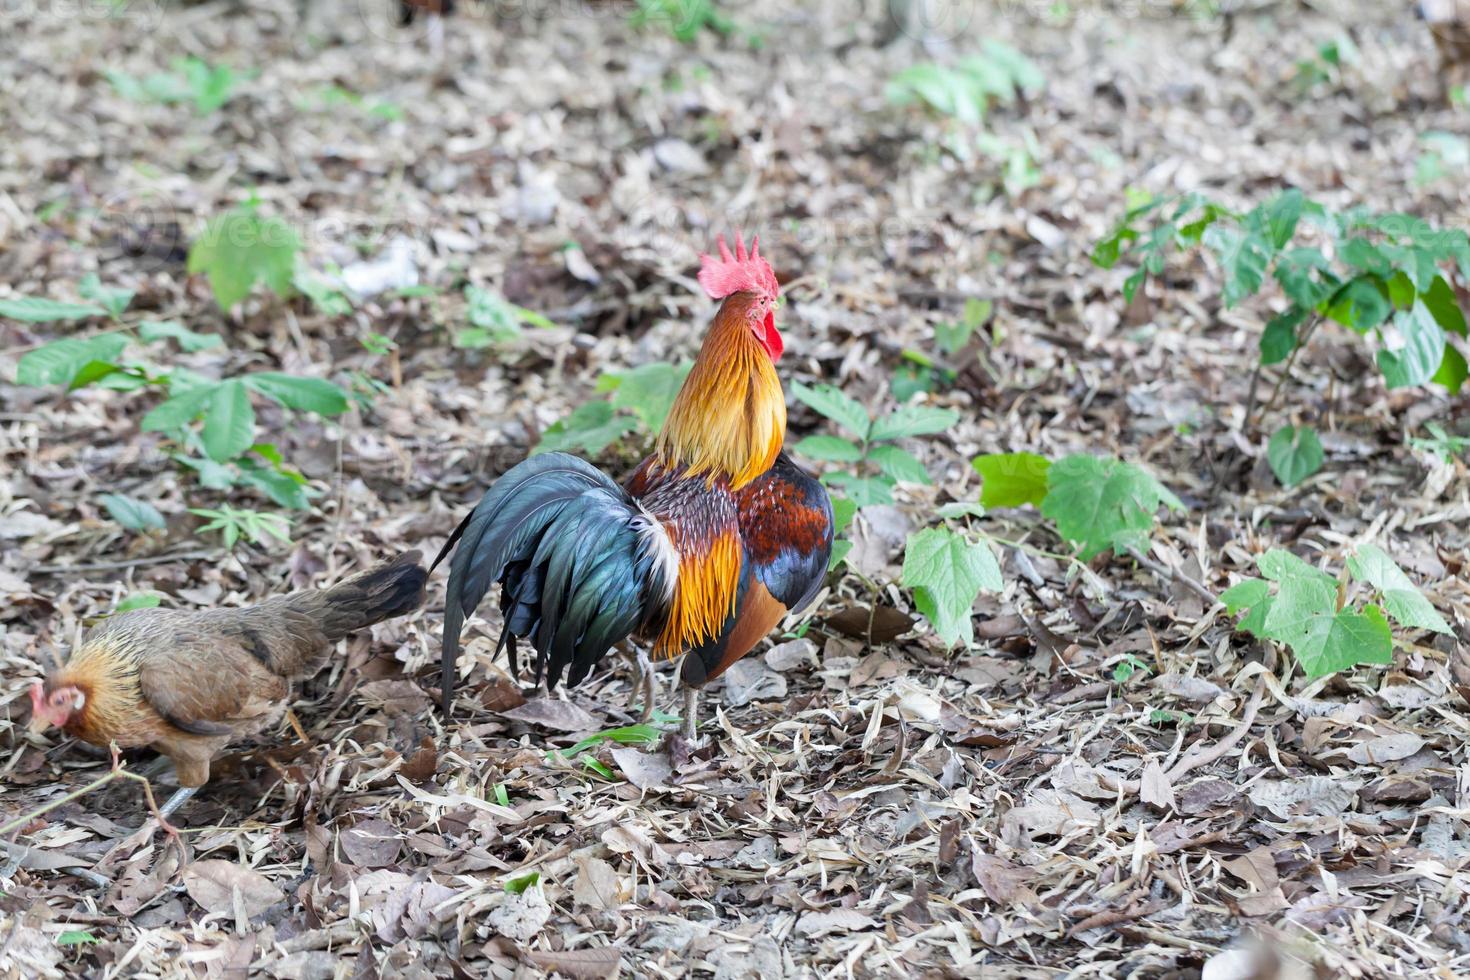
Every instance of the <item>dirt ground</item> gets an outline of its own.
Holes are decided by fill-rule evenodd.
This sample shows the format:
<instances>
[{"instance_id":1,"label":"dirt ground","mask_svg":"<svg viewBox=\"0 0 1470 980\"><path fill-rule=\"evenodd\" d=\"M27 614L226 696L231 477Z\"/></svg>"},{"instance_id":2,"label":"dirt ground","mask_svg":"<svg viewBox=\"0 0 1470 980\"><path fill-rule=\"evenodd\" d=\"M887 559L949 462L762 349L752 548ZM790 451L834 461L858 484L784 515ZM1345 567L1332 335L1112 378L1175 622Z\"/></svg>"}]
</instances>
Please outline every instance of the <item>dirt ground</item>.
<instances>
[{"instance_id":1,"label":"dirt ground","mask_svg":"<svg viewBox=\"0 0 1470 980\"><path fill-rule=\"evenodd\" d=\"M1321 330L1284 386L1276 418L1320 427L1328 465L1300 487L1281 489L1265 464L1265 432L1238 432L1267 302L1224 308L1214 265L1184 259L1130 306L1088 252L1124 211L1126 190L1200 191L1243 208L1288 185L1337 208L1357 203L1466 226L1464 175L1416 181L1423 132L1467 133L1466 112L1443 104L1431 37L1403 4L1316 2L955 3L926 41L889 33L879 3L724 3L740 29L687 44L628 24L628 6L589 0L472 4L448 20L439 57L421 27L397 29L388 0L265 0L184 5L123 4L0 4L0 295L72 299L86 274L138 290L133 309L225 338L225 347L174 356L205 375L250 369L379 382L380 393L332 423L259 405L261 425L320 493L281 545L224 550L188 507L269 506L247 490L225 497L184 476L139 422L154 401L113 391L16 387L16 357L53 337L106 326L0 322L0 815L23 815L107 773L107 760L84 745L25 734L29 687L85 627L129 594L153 590L180 609L235 604L326 581L411 547L435 553L464 510L613 370L693 356L712 308L692 281L698 254L729 227L755 231L786 286L784 381L829 382L879 409L901 357L976 296L995 304L981 360L929 399L963 413L954 430L908 443L935 478L858 515L854 550L799 636L775 636L704 700L703 744L601 745L572 760L553 751L634 719L630 674L620 661L571 692L525 692L494 662L495 614L472 625L453 722L435 713L443 576L432 579L427 609L354 638L294 704L309 741L287 729L235 747L183 813L188 863L165 840L101 862L105 888L60 869L97 863L147 812L138 783L116 780L7 835L36 849L0 867L0 968L15 976L515 977L1038 977L1459 976L1470 970L1470 760L1465 752L1470 498L1466 464L1412 447L1427 421L1463 425L1467 403L1433 387L1386 392L1359 337ZM947 502L977 499L976 453L1114 454L1149 467L1187 506L1162 520L1151 555L1219 594L1275 545L1331 562L1370 537L1396 557L1459 635L1402 640L1394 663L1308 684L1194 589L1127 560L1096 558L1082 575L1034 511L992 513L976 529L1038 549L1002 548L1006 590L979 599L972 650L945 649L898 586L902 541ZM190 236L251 193L302 236L306 261L321 271L400 249L427 291L367 298L340 315L259 291L226 316L182 258ZM1007 140L1033 138L1039 183L1007 195L993 163L940 151L950 124L885 99L885 82L908 65L972 51L987 36L1007 41L1041 66L1046 89L987 120ZM220 111L124 98L108 72L144 77L188 55L250 73ZM487 350L456 347L468 282L554 321ZM1292 82L1300 61L1346 33L1359 57L1307 92ZM167 529L124 532L97 502L107 491L153 502ZM596 460L621 477L647 446L633 437ZM791 442L828 425L792 400ZM375 333L398 345L385 357L361 345Z\"/></svg>"}]
</instances>

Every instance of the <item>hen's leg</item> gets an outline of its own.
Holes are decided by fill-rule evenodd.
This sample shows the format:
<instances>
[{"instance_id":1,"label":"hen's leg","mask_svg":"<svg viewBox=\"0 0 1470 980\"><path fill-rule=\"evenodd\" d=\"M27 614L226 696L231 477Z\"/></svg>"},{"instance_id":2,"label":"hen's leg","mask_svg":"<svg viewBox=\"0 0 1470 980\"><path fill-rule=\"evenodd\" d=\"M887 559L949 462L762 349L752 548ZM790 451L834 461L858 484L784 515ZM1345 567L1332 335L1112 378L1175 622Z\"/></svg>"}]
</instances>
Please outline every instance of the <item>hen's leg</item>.
<instances>
[{"instance_id":1,"label":"hen's leg","mask_svg":"<svg viewBox=\"0 0 1470 980\"><path fill-rule=\"evenodd\" d=\"M696 737L699 687L687 686L684 690L684 701L682 729L684 737L692 742Z\"/></svg>"},{"instance_id":2,"label":"hen's leg","mask_svg":"<svg viewBox=\"0 0 1470 980\"><path fill-rule=\"evenodd\" d=\"M647 653L642 647L636 649L635 661L639 671L639 685L641 689L642 706L640 713L640 722L646 724L652 721L657 703L657 680L654 668Z\"/></svg>"}]
</instances>

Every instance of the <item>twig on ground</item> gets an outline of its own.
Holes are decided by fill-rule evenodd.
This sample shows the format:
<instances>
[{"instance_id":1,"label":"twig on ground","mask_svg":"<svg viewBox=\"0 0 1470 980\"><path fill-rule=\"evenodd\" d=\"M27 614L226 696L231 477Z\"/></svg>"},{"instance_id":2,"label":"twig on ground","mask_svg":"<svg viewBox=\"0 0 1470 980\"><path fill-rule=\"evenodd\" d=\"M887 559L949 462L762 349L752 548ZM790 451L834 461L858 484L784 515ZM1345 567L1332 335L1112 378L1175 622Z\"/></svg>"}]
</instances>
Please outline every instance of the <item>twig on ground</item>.
<instances>
[{"instance_id":1,"label":"twig on ground","mask_svg":"<svg viewBox=\"0 0 1470 980\"><path fill-rule=\"evenodd\" d=\"M1176 581L1188 588L1206 602L1208 608L1220 603L1219 597L1207 587L1181 570L1168 567L1147 557L1137 549L1129 549L1128 553L1142 566L1161 578Z\"/></svg>"},{"instance_id":2,"label":"twig on ground","mask_svg":"<svg viewBox=\"0 0 1470 980\"><path fill-rule=\"evenodd\" d=\"M1201 749L1197 746L1167 772L1164 777L1172 785L1192 771L1215 761L1227 753L1246 733L1253 725L1266 689L1266 679L1263 675L1257 682L1254 691L1236 728L1209 748ZM1135 780L1114 780L1104 774L1099 774L1099 780L1106 788L1128 795L1136 795L1140 790L1142 782Z\"/></svg>"}]
</instances>

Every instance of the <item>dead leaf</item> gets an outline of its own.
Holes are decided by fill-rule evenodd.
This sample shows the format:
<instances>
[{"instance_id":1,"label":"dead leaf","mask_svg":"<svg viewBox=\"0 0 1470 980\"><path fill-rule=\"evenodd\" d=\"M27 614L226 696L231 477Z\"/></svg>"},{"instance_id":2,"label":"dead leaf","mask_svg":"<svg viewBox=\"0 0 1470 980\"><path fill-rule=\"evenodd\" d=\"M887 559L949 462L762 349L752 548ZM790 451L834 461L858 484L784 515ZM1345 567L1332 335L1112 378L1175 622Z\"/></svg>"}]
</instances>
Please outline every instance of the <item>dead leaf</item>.
<instances>
[{"instance_id":1,"label":"dead leaf","mask_svg":"<svg viewBox=\"0 0 1470 980\"><path fill-rule=\"evenodd\" d=\"M384 679L367 682L354 688L354 695L369 704L381 707L388 715L420 715L431 703L427 695L412 681L401 679Z\"/></svg>"},{"instance_id":2,"label":"dead leaf","mask_svg":"<svg viewBox=\"0 0 1470 980\"><path fill-rule=\"evenodd\" d=\"M1026 884L1028 875L1025 869L1003 859L975 848L971 857L972 871L981 888L992 902L1004 906L1033 902L1036 896Z\"/></svg>"},{"instance_id":3,"label":"dead leaf","mask_svg":"<svg viewBox=\"0 0 1470 980\"><path fill-rule=\"evenodd\" d=\"M1363 780L1318 776L1311 776L1282 780L1260 780L1253 784L1247 794L1250 800L1281 818L1285 818L1296 813L1307 813L1325 816L1337 816L1347 809L1363 784Z\"/></svg>"},{"instance_id":4,"label":"dead leaf","mask_svg":"<svg viewBox=\"0 0 1470 980\"><path fill-rule=\"evenodd\" d=\"M285 898L285 893L258 871L230 861L215 859L207 859L193 862L183 876L183 882L190 897L202 908L211 913L233 915L236 907L234 895L238 894L247 915L257 915Z\"/></svg>"},{"instance_id":5,"label":"dead leaf","mask_svg":"<svg viewBox=\"0 0 1470 980\"><path fill-rule=\"evenodd\" d=\"M1396 732L1371 739L1355 746L1346 754L1350 760L1361 765L1378 765L1407 758L1422 749L1426 741L1421 737L1410 732Z\"/></svg>"},{"instance_id":6,"label":"dead leaf","mask_svg":"<svg viewBox=\"0 0 1470 980\"><path fill-rule=\"evenodd\" d=\"M571 702L553 698L536 698L527 701L517 707L499 713L502 717L563 732L576 733L592 730L598 727L596 719L586 711Z\"/></svg>"},{"instance_id":7,"label":"dead leaf","mask_svg":"<svg viewBox=\"0 0 1470 980\"><path fill-rule=\"evenodd\" d=\"M797 638L774 646L763 655L767 666L779 672L789 671L804 665L817 666L817 648L811 640L804 638Z\"/></svg>"},{"instance_id":8,"label":"dead leaf","mask_svg":"<svg viewBox=\"0 0 1470 980\"><path fill-rule=\"evenodd\" d=\"M1142 775L1139 793L1141 802L1164 809L1174 808L1176 804L1173 787L1157 759L1150 759L1145 765Z\"/></svg>"},{"instance_id":9,"label":"dead leaf","mask_svg":"<svg viewBox=\"0 0 1470 980\"><path fill-rule=\"evenodd\" d=\"M771 669L761 659L747 658L736 662L726 671L722 700L731 707L739 707L756 700L766 700L784 697L787 691L787 682L781 674Z\"/></svg>"},{"instance_id":10,"label":"dead leaf","mask_svg":"<svg viewBox=\"0 0 1470 980\"><path fill-rule=\"evenodd\" d=\"M540 933L551 915L551 909L539 885L534 885L519 893L506 892L504 901L490 912L485 921L499 934L518 943L526 943Z\"/></svg>"},{"instance_id":11,"label":"dead leaf","mask_svg":"<svg viewBox=\"0 0 1470 980\"><path fill-rule=\"evenodd\" d=\"M573 884L573 899L578 905L605 910L615 910L622 902L623 889L616 871L610 863L599 858L582 857L577 860L578 872Z\"/></svg>"},{"instance_id":12,"label":"dead leaf","mask_svg":"<svg viewBox=\"0 0 1470 980\"><path fill-rule=\"evenodd\" d=\"M1200 677L1175 673L1165 673L1153 679L1152 685L1160 691L1186 701L1201 703L1211 701L1227 693L1224 688Z\"/></svg>"},{"instance_id":13,"label":"dead leaf","mask_svg":"<svg viewBox=\"0 0 1470 980\"><path fill-rule=\"evenodd\" d=\"M810 938L817 938L834 933L852 932L876 928L876 923L867 915L852 909L835 909L829 911L805 913L797 922L796 927L797 932Z\"/></svg>"},{"instance_id":14,"label":"dead leaf","mask_svg":"<svg viewBox=\"0 0 1470 980\"><path fill-rule=\"evenodd\" d=\"M672 766L666 751L646 752L636 747L615 747L610 750L615 762L631 784L642 790L646 790L654 787L667 786L672 775Z\"/></svg>"},{"instance_id":15,"label":"dead leaf","mask_svg":"<svg viewBox=\"0 0 1470 980\"><path fill-rule=\"evenodd\" d=\"M343 832L339 838L340 847L349 862L359 867L378 868L389 866L396 861L402 850L402 842L397 831L392 825L383 820L374 818L360 822Z\"/></svg>"},{"instance_id":16,"label":"dead leaf","mask_svg":"<svg viewBox=\"0 0 1470 980\"><path fill-rule=\"evenodd\" d=\"M603 980L621 975L624 966L620 948L613 946L583 948L575 950L551 951L532 950L527 953L530 960L544 969L578 980Z\"/></svg>"}]
</instances>

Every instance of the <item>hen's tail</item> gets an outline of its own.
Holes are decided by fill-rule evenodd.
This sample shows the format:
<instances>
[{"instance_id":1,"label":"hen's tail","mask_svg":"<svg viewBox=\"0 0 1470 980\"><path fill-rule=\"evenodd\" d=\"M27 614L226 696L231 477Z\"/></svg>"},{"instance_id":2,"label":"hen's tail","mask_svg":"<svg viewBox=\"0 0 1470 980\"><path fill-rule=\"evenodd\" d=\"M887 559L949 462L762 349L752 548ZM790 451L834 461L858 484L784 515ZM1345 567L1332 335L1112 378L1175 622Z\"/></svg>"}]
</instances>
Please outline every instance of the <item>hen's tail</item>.
<instances>
[{"instance_id":1,"label":"hen's tail","mask_svg":"<svg viewBox=\"0 0 1470 980\"><path fill-rule=\"evenodd\" d=\"M585 461L562 453L547 453L527 459L503 475L453 533L431 567L435 567L453 550L446 600L441 669L444 714L450 714L462 625L495 583L503 585L500 604L504 619L499 646L508 648L513 672L517 669L515 638L529 636L536 651L536 679L554 687L565 670L570 685L579 682L612 645L665 612L677 571L677 560L663 527L624 490Z\"/></svg>"},{"instance_id":2,"label":"hen's tail","mask_svg":"<svg viewBox=\"0 0 1470 980\"><path fill-rule=\"evenodd\" d=\"M329 640L334 642L356 631L390 618L409 613L423 604L427 572L421 564L421 552L414 550L362 572L335 586L325 589L304 591L284 598L289 610L309 617Z\"/></svg>"}]
</instances>

